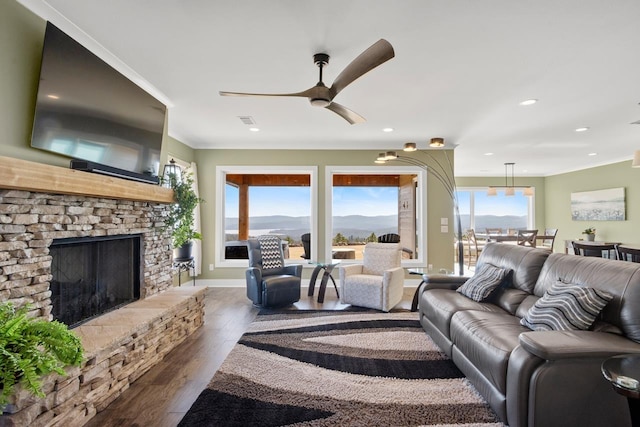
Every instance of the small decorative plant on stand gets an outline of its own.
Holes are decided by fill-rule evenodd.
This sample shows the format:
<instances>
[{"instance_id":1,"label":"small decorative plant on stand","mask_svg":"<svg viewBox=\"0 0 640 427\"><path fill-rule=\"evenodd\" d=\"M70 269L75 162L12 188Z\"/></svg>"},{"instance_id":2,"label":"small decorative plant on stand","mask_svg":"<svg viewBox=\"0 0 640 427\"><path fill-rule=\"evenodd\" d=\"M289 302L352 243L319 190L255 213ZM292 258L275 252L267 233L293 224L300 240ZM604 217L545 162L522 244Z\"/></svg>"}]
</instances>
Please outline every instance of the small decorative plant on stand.
<instances>
[{"instance_id":1,"label":"small decorative plant on stand","mask_svg":"<svg viewBox=\"0 0 640 427\"><path fill-rule=\"evenodd\" d=\"M587 239L587 241L594 241L595 239L596 228L590 227L583 231L583 234L585 234Z\"/></svg>"},{"instance_id":2,"label":"small decorative plant on stand","mask_svg":"<svg viewBox=\"0 0 640 427\"><path fill-rule=\"evenodd\" d=\"M189 173L184 173L181 178L177 175L172 173L167 176L169 187L173 189L175 202L170 207L168 216L165 221L165 226L171 230L172 244L174 251L174 259L189 259L191 256L191 249L193 244L193 240L198 240L202 239L202 235L194 229L194 213L198 204L205 201L198 197L193 189L193 176Z\"/></svg>"},{"instance_id":3,"label":"small decorative plant on stand","mask_svg":"<svg viewBox=\"0 0 640 427\"><path fill-rule=\"evenodd\" d=\"M40 378L52 372L65 375L64 367L68 365L80 365L83 359L83 349L80 339L62 323L55 321L50 322L43 319L36 319L29 317L27 307L16 309L11 302L0 303L0 411L5 409L16 384L20 384L26 390L39 397L44 397Z\"/></svg>"}]
</instances>

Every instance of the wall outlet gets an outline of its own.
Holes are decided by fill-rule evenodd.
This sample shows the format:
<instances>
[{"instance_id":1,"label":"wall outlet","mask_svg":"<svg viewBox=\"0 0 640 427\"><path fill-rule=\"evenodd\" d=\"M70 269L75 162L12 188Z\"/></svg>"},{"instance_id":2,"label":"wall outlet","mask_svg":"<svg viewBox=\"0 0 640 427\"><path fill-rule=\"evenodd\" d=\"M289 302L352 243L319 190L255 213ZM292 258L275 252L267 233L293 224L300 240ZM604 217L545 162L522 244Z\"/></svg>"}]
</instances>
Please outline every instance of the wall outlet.
<instances>
[{"instance_id":1,"label":"wall outlet","mask_svg":"<svg viewBox=\"0 0 640 427\"><path fill-rule=\"evenodd\" d=\"M432 271L433 270L433 266L432 264L428 264L428 271Z\"/></svg>"},{"instance_id":2,"label":"wall outlet","mask_svg":"<svg viewBox=\"0 0 640 427\"><path fill-rule=\"evenodd\" d=\"M209 271L213 271L214 269L214 264L209 264Z\"/></svg>"},{"instance_id":3,"label":"wall outlet","mask_svg":"<svg viewBox=\"0 0 640 427\"><path fill-rule=\"evenodd\" d=\"M444 233L448 233L448 225L441 225L441 232Z\"/></svg>"}]
</instances>

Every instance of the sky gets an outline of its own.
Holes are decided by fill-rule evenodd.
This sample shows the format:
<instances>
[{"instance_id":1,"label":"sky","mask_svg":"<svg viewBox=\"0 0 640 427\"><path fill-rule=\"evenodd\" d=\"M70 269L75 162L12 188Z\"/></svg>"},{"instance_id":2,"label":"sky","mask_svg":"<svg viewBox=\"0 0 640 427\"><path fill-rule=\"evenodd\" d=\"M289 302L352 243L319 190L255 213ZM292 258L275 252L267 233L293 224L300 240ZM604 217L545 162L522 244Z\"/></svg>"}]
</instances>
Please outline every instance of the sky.
<instances>
[{"instance_id":1,"label":"sky","mask_svg":"<svg viewBox=\"0 0 640 427\"><path fill-rule=\"evenodd\" d=\"M397 206L398 189L394 187L335 187L333 194L333 215L337 216L358 215L372 216L385 215L397 215ZM249 208L250 216L284 215L296 217L301 216L310 216L310 187L251 187L249 196L250 204ZM238 190L232 186L226 185L226 217L237 217L238 207Z\"/></svg>"},{"instance_id":2,"label":"sky","mask_svg":"<svg viewBox=\"0 0 640 427\"><path fill-rule=\"evenodd\" d=\"M397 205L398 189L394 187L333 187L333 216L362 215L368 216L389 215L397 215L398 209ZM250 216L284 215L293 217L310 216L310 187L250 187ZM511 197L497 196L498 197L487 196L485 190L475 190L474 194L475 202L475 215L492 215L503 216L507 215L526 216L528 211L528 201L521 191L517 191L515 196ZM226 217L237 218L238 206L238 189L227 184L226 189ZM469 213L470 205L470 191L459 191L460 214Z\"/></svg>"}]
</instances>

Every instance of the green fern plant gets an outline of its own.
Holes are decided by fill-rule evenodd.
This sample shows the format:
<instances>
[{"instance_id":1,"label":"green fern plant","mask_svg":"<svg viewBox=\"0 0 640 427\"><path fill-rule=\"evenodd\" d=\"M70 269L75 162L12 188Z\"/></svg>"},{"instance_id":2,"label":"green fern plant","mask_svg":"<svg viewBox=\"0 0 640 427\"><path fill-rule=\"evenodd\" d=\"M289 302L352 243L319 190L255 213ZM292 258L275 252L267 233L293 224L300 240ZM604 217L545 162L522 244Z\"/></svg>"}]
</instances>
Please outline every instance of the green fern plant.
<instances>
[{"instance_id":1,"label":"green fern plant","mask_svg":"<svg viewBox=\"0 0 640 427\"><path fill-rule=\"evenodd\" d=\"M9 302L0 304L0 411L6 406L16 384L20 384L27 390L39 397L44 397L41 386L40 378L52 372L65 375L64 367L68 365L80 365L83 359L83 349L80 339L64 324L57 321L48 321L41 319L35 319L28 316L28 306L17 309Z\"/></svg>"}]
</instances>

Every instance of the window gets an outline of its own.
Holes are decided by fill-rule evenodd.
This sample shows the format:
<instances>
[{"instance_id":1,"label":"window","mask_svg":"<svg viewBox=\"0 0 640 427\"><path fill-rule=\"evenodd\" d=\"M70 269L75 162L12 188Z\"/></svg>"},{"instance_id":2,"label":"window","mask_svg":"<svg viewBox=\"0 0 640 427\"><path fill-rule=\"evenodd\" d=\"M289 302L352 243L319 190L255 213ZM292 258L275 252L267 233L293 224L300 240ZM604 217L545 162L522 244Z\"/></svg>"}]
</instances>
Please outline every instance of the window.
<instances>
[{"instance_id":1,"label":"window","mask_svg":"<svg viewBox=\"0 0 640 427\"><path fill-rule=\"evenodd\" d=\"M328 167L326 172L326 181L329 189L326 196L327 220L325 241L332 243L326 245L325 259L339 259L345 261L361 259L364 246L367 242L376 242L380 236L387 234L397 235L403 248L403 265L419 264L424 258L425 242L423 228L422 213L426 211L422 203L427 199L417 189L426 187L426 171L413 167Z\"/></svg>"},{"instance_id":2,"label":"window","mask_svg":"<svg viewBox=\"0 0 640 427\"><path fill-rule=\"evenodd\" d=\"M506 196L504 190L498 190L497 196L487 196L487 188L464 188L457 191L462 230L473 229L477 232L484 233L487 228L501 229L504 234L520 229L530 229L534 228L535 219L533 209L533 196L524 196L522 191L516 191L515 196Z\"/></svg>"},{"instance_id":3,"label":"window","mask_svg":"<svg viewBox=\"0 0 640 427\"><path fill-rule=\"evenodd\" d=\"M223 266L246 266L247 261L246 239L265 234L275 234L282 238L285 261L300 262L304 251L301 239L302 234L309 233L313 236L317 232L316 205L316 167L283 167L219 166L216 173L217 185L216 200L218 212L225 212L219 218L216 225L216 264Z\"/></svg>"}]
</instances>

